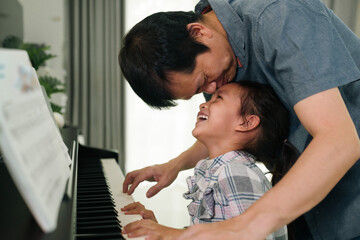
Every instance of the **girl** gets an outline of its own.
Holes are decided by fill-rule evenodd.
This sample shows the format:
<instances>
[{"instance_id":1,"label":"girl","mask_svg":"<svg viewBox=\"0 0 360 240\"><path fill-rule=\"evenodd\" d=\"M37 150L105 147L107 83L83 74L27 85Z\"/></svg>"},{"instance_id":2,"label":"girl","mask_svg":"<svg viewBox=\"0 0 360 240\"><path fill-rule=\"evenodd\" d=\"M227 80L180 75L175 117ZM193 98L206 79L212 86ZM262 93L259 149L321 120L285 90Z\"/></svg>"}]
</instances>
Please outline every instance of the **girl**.
<instances>
[{"instance_id":1,"label":"girl","mask_svg":"<svg viewBox=\"0 0 360 240\"><path fill-rule=\"evenodd\" d=\"M191 224L206 223L225 220L241 214L267 191L271 188L271 184L254 162L258 161L264 163L268 169L274 169L272 180L276 182L291 165L284 166L283 162L292 162L285 156L280 154L289 130L289 120L288 113L270 87L253 82L240 82L225 85L218 89L209 101L200 105L200 110L197 116L197 121L192 135L208 149L209 157L198 162L195 168L194 175L187 179L189 191L184 194L185 198L193 200L187 208L191 217ZM140 203L133 203L121 209L129 214L140 213L145 220L131 223L124 227L124 232L130 237L147 235L154 239L173 238L179 235L184 230L165 227L157 224L152 211L146 210ZM266 239L287 239L287 228L283 227L269 235Z\"/></svg>"}]
</instances>

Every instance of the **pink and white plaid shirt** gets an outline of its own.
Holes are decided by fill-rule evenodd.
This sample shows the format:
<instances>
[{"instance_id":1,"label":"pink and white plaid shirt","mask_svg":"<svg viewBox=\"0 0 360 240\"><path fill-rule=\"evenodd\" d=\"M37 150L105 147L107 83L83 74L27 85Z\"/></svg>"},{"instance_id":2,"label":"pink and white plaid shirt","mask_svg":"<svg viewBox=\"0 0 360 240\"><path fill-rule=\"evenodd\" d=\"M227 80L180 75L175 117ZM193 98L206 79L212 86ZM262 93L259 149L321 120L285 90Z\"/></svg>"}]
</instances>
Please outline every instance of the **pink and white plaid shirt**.
<instances>
[{"instance_id":1,"label":"pink and white plaid shirt","mask_svg":"<svg viewBox=\"0 0 360 240\"><path fill-rule=\"evenodd\" d=\"M206 159L199 161L195 167L194 175L187 178L187 182L189 191L184 194L185 199L190 199L193 201L188 205L188 209L191 219L191 224L206 223L226 220L243 213L252 204L262 196L265 192L271 188L271 184L261 170L256 166L254 156L248 153L240 151L232 151L213 159ZM269 235L267 239L287 239L287 232L286 227L280 229L276 232Z\"/></svg>"}]
</instances>

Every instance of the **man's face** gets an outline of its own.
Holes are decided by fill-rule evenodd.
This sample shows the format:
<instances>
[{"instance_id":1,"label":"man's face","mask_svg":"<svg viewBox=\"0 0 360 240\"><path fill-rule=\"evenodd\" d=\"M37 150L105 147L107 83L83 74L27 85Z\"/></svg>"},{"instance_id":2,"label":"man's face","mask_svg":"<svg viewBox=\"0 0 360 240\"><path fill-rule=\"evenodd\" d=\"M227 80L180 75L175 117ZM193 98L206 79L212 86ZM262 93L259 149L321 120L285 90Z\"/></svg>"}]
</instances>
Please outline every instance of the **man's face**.
<instances>
[{"instance_id":1,"label":"man's face","mask_svg":"<svg viewBox=\"0 0 360 240\"><path fill-rule=\"evenodd\" d=\"M194 71L189 74L181 72L169 72L169 77L170 83L169 88L175 99L190 99L193 95L204 92L212 94L223 85L231 81L235 77L237 66L236 56L234 54L226 38L225 39L214 40L207 42L202 42L209 47L209 50L201 54L196 57L196 65Z\"/></svg>"}]
</instances>

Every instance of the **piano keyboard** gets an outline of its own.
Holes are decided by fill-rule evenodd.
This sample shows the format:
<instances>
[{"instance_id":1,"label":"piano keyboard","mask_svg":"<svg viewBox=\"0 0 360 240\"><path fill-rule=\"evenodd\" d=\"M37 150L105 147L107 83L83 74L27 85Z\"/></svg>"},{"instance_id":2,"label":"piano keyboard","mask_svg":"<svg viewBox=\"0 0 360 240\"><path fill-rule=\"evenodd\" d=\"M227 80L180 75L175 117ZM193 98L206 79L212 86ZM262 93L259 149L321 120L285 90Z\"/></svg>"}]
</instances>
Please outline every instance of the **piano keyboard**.
<instances>
[{"instance_id":1,"label":"piano keyboard","mask_svg":"<svg viewBox=\"0 0 360 240\"><path fill-rule=\"evenodd\" d=\"M128 239L126 235L122 235L121 231L121 227L131 222L142 219L140 215L125 215L121 212L120 208L134 201L132 197L126 194L122 193L122 183L124 179L123 173L114 159L104 159L100 161L98 158L90 159L88 158L84 161L79 161L77 182L76 211L76 230L74 239L79 240L117 240ZM130 238L133 239L141 240L145 238Z\"/></svg>"}]
</instances>

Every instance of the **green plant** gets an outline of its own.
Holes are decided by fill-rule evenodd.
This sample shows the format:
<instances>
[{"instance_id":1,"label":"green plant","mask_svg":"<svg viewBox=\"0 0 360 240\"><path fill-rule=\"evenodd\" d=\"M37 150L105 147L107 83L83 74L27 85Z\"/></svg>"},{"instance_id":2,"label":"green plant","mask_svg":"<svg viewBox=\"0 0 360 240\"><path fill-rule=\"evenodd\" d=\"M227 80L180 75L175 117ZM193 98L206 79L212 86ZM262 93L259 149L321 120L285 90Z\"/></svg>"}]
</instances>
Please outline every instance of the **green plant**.
<instances>
[{"instance_id":1,"label":"green plant","mask_svg":"<svg viewBox=\"0 0 360 240\"><path fill-rule=\"evenodd\" d=\"M2 42L2 47L7 48L12 48L19 49L23 42L20 38L16 37L17 36L9 35L11 36L7 36Z\"/></svg>"},{"instance_id":2,"label":"green plant","mask_svg":"<svg viewBox=\"0 0 360 240\"><path fill-rule=\"evenodd\" d=\"M65 91L65 84L56 78L49 76L40 76L39 79L40 84L44 87L48 97L49 97L50 100L52 94L57 93L64 93ZM62 107L58 105L51 102L51 106L54 113L55 112L61 113Z\"/></svg>"},{"instance_id":3,"label":"green plant","mask_svg":"<svg viewBox=\"0 0 360 240\"><path fill-rule=\"evenodd\" d=\"M32 65L37 71L40 66L44 66L46 61L57 56L49 54L45 52L50 49L50 46L45 45L45 44L25 43L19 38L15 36L11 35L5 38L2 42L2 47L7 48L19 49L26 50ZM54 77L48 76L40 76L39 79L40 84L44 87L48 97L51 99L51 95L55 93L65 93L65 84L60 81ZM50 102L53 112L61 113L62 107L52 102Z\"/></svg>"},{"instance_id":4,"label":"green plant","mask_svg":"<svg viewBox=\"0 0 360 240\"><path fill-rule=\"evenodd\" d=\"M11 35L5 38L2 43L2 47L7 48L12 48L26 50L29 56L32 65L37 71L40 66L44 66L46 61L57 56L50 54L49 54L45 51L50 49L50 46L46 46L45 44L27 43L25 43L19 38L15 36Z\"/></svg>"}]
</instances>

